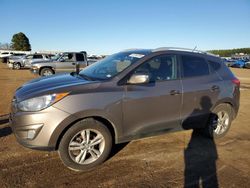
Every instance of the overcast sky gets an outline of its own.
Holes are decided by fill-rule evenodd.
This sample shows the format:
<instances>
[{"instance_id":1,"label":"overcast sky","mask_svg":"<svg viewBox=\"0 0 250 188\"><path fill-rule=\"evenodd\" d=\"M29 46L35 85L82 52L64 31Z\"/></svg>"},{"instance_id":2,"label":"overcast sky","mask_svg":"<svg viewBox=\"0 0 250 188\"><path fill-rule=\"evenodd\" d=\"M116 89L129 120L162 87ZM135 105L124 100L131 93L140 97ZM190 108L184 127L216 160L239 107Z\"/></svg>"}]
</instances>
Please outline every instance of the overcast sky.
<instances>
[{"instance_id":1,"label":"overcast sky","mask_svg":"<svg viewBox=\"0 0 250 188\"><path fill-rule=\"evenodd\" d=\"M30 40L33 51L41 50L78 51L85 50L90 53L101 54L108 54L129 48L152 48L168 46L194 48L196 46L201 50L250 47L250 0L152 0L70 0L66 1L60 0L0 0L0 42L10 42L13 34L20 32L24 32Z\"/></svg>"}]
</instances>

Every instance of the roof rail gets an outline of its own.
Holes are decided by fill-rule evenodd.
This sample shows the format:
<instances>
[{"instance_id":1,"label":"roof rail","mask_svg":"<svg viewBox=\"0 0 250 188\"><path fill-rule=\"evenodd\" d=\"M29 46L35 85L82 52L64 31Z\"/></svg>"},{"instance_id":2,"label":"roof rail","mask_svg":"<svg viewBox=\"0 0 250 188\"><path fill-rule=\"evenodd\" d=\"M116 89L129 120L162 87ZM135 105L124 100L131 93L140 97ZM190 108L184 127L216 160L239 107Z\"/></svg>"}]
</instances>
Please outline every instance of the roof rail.
<instances>
[{"instance_id":1,"label":"roof rail","mask_svg":"<svg viewBox=\"0 0 250 188\"><path fill-rule=\"evenodd\" d=\"M152 51L152 52L165 51L169 50L178 51L182 51L191 52L203 54L214 56L218 57L217 55L207 52L199 50L186 48L172 47L159 47L161 48L157 48L153 50Z\"/></svg>"}]
</instances>

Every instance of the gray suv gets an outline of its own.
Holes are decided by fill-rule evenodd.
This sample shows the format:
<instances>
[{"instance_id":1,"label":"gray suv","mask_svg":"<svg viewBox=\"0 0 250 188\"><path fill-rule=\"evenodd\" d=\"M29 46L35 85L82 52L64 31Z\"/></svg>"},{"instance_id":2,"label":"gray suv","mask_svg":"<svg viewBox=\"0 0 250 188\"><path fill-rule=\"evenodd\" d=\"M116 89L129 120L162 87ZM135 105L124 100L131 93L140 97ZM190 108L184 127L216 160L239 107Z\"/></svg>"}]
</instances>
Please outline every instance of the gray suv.
<instances>
[{"instance_id":1,"label":"gray suv","mask_svg":"<svg viewBox=\"0 0 250 188\"><path fill-rule=\"evenodd\" d=\"M50 59L50 55L46 54L41 54L35 53L37 54L32 54L26 55L19 57L14 58L10 58L8 62L8 67L13 69L30 68L32 63L40 61L49 61Z\"/></svg>"},{"instance_id":2,"label":"gray suv","mask_svg":"<svg viewBox=\"0 0 250 188\"><path fill-rule=\"evenodd\" d=\"M71 169L81 171L88 170L100 164L106 160L115 144L164 133L182 130L195 129L212 138L218 138L224 136L228 130L239 109L240 83L220 58L203 52L184 49L165 48L150 50L127 50L110 56L83 69L79 74L75 73L57 75L35 79L19 88L16 92L12 102L12 111L10 115L10 124L17 139L23 146L35 149L52 150L57 150L64 164Z\"/></svg>"}]
</instances>

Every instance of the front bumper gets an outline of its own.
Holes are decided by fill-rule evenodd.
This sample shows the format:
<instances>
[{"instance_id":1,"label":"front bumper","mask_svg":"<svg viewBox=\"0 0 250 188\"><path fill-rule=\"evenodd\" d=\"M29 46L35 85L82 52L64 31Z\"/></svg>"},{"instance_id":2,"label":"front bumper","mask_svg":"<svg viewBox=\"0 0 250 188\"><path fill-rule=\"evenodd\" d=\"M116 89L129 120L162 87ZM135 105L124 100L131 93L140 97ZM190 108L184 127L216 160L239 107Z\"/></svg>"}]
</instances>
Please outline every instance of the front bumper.
<instances>
[{"instance_id":1,"label":"front bumper","mask_svg":"<svg viewBox=\"0 0 250 188\"><path fill-rule=\"evenodd\" d=\"M7 66L12 69L13 67L13 63L9 62L8 61Z\"/></svg>"},{"instance_id":2,"label":"front bumper","mask_svg":"<svg viewBox=\"0 0 250 188\"><path fill-rule=\"evenodd\" d=\"M26 147L34 149L47 150L53 150L56 146L56 142L50 142L52 136L54 132L63 120L70 116L70 114L60 110L52 106L44 110L37 112L12 112L10 115L10 125L15 136L18 142L22 145Z\"/></svg>"}]
</instances>

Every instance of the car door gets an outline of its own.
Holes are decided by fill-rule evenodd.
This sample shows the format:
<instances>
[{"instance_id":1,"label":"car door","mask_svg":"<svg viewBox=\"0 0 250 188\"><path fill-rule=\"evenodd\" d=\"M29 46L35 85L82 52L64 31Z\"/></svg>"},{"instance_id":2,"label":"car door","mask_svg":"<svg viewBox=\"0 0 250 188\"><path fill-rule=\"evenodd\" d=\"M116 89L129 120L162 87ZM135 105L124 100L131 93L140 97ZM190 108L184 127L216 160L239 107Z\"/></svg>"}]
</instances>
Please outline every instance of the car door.
<instances>
[{"instance_id":1,"label":"car door","mask_svg":"<svg viewBox=\"0 0 250 188\"><path fill-rule=\"evenodd\" d=\"M64 53L56 63L56 72L71 72L75 71L75 57L74 53Z\"/></svg>"},{"instance_id":2,"label":"car door","mask_svg":"<svg viewBox=\"0 0 250 188\"><path fill-rule=\"evenodd\" d=\"M123 102L123 115L124 133L125 137L132 138L142 137L173 130L180 128L180 110L182 97L181 96L182 91L181 82L178 78L177 63L177 59L176 55L158 55L145 62L135 69L132 74L137 73L142 73L149 74L150 78L150 82L146 84L132 85L125 85L125 94Z\"/></svg>"},{"instance_id":3,"label":"car door","mask_svg":"<svg viewBox=\"0 0 250 188\"><path fill-rule=\"evenodd\" d=\"M209 116L211 112L211 109L214 105L217 102L220 90L220 84L222 81L217 74L210 71L209 65L205 58L197 56L191 55L182 55L181 60L182 79L183 89L183 103L181 113L182 121L182 125L184 129L201 128L205 126L207 122Z\"/></svg>"},{"instance_id":4,"label":"car door","mask_svg":"<svg viewBox=\"0 0 250 188\"><path fill-rule=\"evenodd\" d=\"M75 54L76 56L76 63L75 61L76 65L78 63L80 67L80 69L82 69L86 67L87 66L87 62L83 53L77 53Z\"/></svg>"},{"instance_id":5,"label":"car door","mask_svg":"<svg viewBox=\"0 0 250 188\"><path fill-rule=\"evenodd\" d=\"M30 64L31 66L31 62L32 60L34 55L27 55L23 60L23 65L21 66L28 67Z\"/></svg>"}]
</instances>

